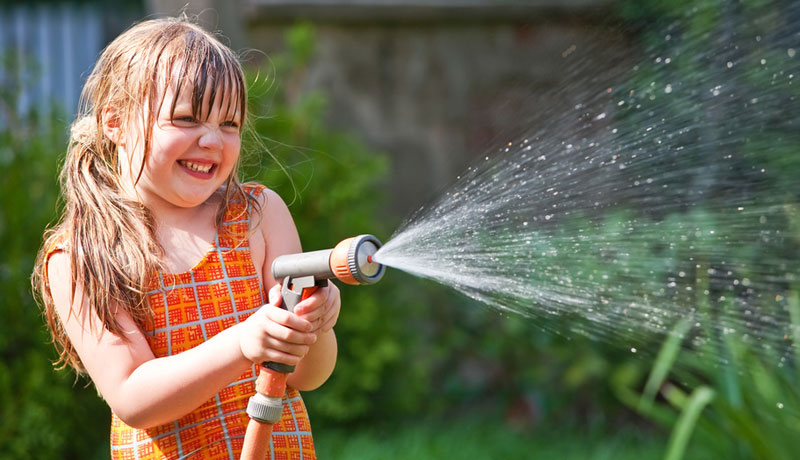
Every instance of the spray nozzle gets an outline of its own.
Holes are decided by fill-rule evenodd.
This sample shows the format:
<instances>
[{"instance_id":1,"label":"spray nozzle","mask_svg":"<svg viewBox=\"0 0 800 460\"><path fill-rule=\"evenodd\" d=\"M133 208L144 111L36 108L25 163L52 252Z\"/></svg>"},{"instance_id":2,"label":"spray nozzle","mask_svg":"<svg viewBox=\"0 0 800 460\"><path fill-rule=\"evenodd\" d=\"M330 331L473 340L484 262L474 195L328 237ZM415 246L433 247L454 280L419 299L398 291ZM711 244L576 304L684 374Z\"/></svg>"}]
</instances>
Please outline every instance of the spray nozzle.
<instances>
[{"instance_id":1,"label":"spray nozzle","mask_svg":"<svg viewBox=\"0 0 800 460\"><path fill-rule=\"evenodd\" d=\"M273 277L278 281L287 277L296 278L311 276L316 280L336 278L345 283L354 285L377 283L382 277L386 268L381 264L374 261L373 256L383 244L374 236L365 234L343 240L331 249L280 256L273 261L272 268Z\"/></svg>"}]
</instances>

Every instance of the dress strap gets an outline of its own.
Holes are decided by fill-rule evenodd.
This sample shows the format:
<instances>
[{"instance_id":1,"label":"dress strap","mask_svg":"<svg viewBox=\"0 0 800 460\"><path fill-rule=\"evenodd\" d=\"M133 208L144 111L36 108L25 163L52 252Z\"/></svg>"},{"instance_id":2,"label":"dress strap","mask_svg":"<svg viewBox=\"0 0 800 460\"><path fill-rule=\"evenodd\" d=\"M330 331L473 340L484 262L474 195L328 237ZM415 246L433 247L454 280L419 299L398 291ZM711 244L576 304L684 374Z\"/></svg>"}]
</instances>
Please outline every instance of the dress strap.
<instances>
[{"instance_id":1,"label":"dress strap","mask_svg":"<svg viewBox=\"0 0 800 460\"><path fill-rule=\"evenodd\" d=\"M254 214L256 214L253 209L259 196L267 188L259 184L244 184L242 187L243 194L233 198L229 204L224 215L221 232L219 234L219 244L221 248L227 247L231 248L238 247L243 247L247 245L247 241L250 235L251 221Z\"/></svg>"}]
</instances>

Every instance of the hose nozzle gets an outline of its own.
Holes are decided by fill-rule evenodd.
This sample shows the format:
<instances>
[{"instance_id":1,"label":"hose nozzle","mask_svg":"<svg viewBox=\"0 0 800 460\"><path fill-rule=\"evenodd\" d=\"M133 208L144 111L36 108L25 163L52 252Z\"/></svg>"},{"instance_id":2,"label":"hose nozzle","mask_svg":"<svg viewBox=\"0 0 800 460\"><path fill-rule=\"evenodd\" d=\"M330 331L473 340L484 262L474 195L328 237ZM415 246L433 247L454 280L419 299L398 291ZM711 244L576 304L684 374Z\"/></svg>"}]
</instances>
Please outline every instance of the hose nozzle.
<instances>
[{"instance_id":1,"label":"hose nozzle","mask_svg":"<svg viewBox=\"0 0 800 460\"><path fill-rule=\"evenodd\" d=\"M281 280L288 276L292 278L311 276L318 280L335 278L347 284L355 285L376 283L382 278L385 271L385 266L374 261L373 256L383 244L373 235L365 234L343 240L331 249L289 255L279 256L273 261L272 270L274 279Z\"/></svg>"}]
</instances>

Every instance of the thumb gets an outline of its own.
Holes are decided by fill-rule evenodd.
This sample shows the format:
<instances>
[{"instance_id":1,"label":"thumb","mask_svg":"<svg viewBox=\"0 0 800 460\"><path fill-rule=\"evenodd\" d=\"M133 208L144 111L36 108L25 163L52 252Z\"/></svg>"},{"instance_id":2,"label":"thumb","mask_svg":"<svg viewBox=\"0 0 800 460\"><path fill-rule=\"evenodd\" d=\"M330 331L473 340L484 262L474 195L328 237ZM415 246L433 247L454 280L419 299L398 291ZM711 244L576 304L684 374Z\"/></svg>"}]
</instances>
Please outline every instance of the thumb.
<instances>
[{"instance_id":1,"label":"thumb","mask_svg":"<svg viewBox=\"0 0 800 460\"><path fill-rule=\"evenodd\" d=\"M281 291L281 285L276 283L270 290L268 294L269 303L275 306L280 306L282 302Z\"/></svg>"}]
</instances>

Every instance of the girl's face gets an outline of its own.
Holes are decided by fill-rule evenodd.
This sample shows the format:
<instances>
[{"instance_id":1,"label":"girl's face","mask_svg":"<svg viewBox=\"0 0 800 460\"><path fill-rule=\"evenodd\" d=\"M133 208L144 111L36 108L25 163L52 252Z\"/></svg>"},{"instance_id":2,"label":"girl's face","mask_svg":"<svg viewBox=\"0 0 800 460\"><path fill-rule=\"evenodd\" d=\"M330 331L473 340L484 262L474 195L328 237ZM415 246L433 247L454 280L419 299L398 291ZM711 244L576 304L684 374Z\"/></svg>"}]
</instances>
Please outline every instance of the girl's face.
<instances>
[{"instance_id":1,"label":"girl's face","mask_svg":"<svg viewBox=\"0 0 800 460\"><path fill-rule=\"evenodd\" d=\"M136 181L144 154L143 130L137 129L136 142L126 142L120 146L121 164L123 168L123 180L136 191L142 202L153 211L195 207L205 202L230 176L238 160L241 144L240 129L242 114L237 110L226 111L228 99L218 97L213 107L209 107L210 89L205 90L202 112L204 119L197 119L192 111L191 88L180 90L173 113L172 106L175 91L170 87L165 91L153 124L150 152L140 178Z\"/></svg>"}]
</instances>

